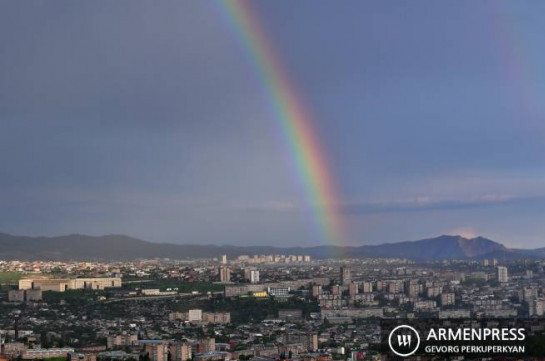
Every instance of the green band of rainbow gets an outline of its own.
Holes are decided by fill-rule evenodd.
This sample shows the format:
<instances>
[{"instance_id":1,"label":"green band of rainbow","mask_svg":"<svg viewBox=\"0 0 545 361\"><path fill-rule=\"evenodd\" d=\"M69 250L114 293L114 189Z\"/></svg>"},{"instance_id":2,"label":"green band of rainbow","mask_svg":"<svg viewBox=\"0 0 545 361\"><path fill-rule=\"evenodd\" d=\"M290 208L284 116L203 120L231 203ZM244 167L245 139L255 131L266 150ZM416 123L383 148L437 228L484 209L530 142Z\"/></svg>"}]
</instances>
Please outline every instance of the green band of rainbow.
<instances>
[{"instance_id":1,"label":"green band of rainbow","mask_svg":"<svg viewBox=\"0 0 545 361\"><path fill-rule=\"evenodd\" d=\"M258 18L246 0L220 0L221 8L247 52L266 95L278 124L306 194L307 201L313 213L315 222L326 242L339 246L343 240L342 224L338 208L338 199L335 188L323 150L313 128L312 119L309 113L297 95L294 86L281 66L276 53L265 35Z\"/></svg>"}]
</instances>

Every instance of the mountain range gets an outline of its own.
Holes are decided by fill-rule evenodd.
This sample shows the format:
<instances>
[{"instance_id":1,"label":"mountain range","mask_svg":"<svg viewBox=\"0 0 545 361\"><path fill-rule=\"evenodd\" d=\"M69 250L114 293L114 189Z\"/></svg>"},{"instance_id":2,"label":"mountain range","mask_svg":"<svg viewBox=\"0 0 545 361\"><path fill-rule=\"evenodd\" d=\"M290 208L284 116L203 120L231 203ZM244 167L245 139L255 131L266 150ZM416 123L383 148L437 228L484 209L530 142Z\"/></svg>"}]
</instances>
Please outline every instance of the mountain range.
<instances>
[{"instance_id":1,"label":"mountain range","mask_svg":"<svg viewBox=\"0 0 545 361\"><path fill-rule=\"evenodd\" d=\"M76 234L54 237L36 237L18 236L0 233L0 260L40 260L63 261L126 260L160 258L182 259L191 258L210 258L225 254L231 259L240 255L273 254L308 255L318 259L329 258L357 258L362 257L406 258L418 261L460 260L489 258L506 259L533 258L545 258L545 248L531 249L520 249L508 248L501 244L482 237L470 238L447 235L422 240L351 247L327 246L297 247L247 246L215 245L192 245L149 242L123 235L92 236Z\"/></svg>"}]
</instances>

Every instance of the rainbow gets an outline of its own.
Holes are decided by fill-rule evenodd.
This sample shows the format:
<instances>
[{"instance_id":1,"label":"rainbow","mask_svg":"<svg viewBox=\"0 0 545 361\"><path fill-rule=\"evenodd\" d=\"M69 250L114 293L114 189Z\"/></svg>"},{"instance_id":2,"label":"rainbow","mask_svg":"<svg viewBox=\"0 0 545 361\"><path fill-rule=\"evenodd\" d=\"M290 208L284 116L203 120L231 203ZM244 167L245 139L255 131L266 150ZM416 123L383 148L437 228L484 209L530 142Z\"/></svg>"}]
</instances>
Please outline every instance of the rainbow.
<instances>
[{"instance_id":1,"label":"rainbow","mask_svg":"<svg viewBox=\"0 0 545 361\"><path fill-rule=\"evenodd\" d=\"M250 6L250 1L244 0L218 0L220 11L224 14L237 37L246 51L265 94L272 112L277 122L285 144L305 194L306 201L312 213L312 218L321 240L334 245L341 245L344 240L342 223L338 207L339 203L335 187L324 151L317 137L313 124L312 117L297 94L294 84L290 80L286 71L282 66L271 43L265 33L257 16Z\"/></svg>"}]
</instances>

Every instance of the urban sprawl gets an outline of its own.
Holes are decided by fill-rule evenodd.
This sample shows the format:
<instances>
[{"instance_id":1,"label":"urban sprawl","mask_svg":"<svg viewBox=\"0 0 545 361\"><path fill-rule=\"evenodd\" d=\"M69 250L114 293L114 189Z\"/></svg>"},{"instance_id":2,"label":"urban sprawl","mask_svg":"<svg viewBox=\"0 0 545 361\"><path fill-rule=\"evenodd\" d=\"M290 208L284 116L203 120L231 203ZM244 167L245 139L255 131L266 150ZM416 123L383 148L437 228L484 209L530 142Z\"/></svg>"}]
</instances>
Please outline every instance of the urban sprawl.
<instances>
[{"instance_id":1,"label":"urban sprawl","mask_svg":"<svg viewBox=\"0 0 545 361\"><path fill-rule=\"evenodd\" d=\"M0 261L0 360L20 359L173 361L236 360L270 361L288 359L306 361L355 360L379 360L381 336L377 321L385 319L432 319L539 318L544 314L545 263L538 261L500 261L496 259L418 263L403 259L373 259L315 260L308 256L269 255L229 257L222 255L210 259L184 260L161 259L103 263L95 262Z\"/></svg>"}]
</instances>

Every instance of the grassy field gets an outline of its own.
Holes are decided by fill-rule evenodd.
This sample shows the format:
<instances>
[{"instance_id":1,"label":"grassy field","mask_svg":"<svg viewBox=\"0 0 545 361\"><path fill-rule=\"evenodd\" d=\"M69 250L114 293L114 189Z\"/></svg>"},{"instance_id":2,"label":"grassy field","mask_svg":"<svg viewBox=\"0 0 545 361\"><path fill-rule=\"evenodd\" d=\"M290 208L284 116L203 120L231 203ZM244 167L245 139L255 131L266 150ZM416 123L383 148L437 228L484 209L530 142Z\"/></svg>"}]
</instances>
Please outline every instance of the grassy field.
<instances>
[{"instance_id":1,"label":"grassy field","mask_svg":"<svg viewBox=\"0 0 545 361\"><path fill-rule=\"evenodd\" d=\"M22 278L22 273L18 272L0 272L0 282L13 282L17 281Z\"/></svg>"}]
</instances>

